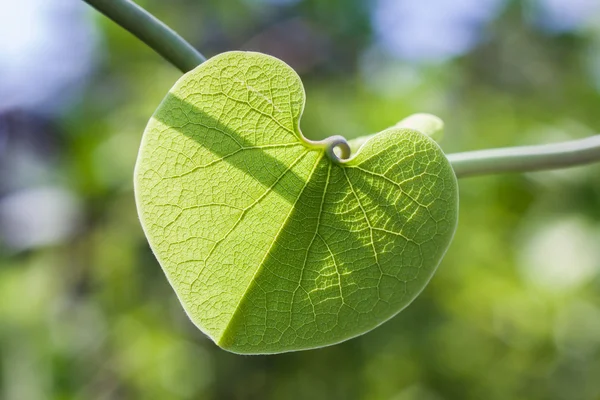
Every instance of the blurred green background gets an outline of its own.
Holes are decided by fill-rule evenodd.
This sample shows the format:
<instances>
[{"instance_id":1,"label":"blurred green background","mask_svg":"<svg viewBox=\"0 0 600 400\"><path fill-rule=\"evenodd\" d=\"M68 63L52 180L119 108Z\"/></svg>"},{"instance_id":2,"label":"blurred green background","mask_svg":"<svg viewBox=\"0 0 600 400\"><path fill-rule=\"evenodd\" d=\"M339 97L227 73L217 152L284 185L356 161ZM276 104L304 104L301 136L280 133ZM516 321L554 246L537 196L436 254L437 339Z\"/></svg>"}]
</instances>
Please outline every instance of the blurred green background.
<instances>
[{"instance_id":1,"label":"blurred green background","mask_svg":"<svg viewBox=\"0 0 600 400\"><path fill-rule=\"evenodd\" d=\"M430 284L411 306L390 321L362 337L329 348L274 356L236 356L219 349L189 322L149 248L137 219L132 188L132 174L140 138L148 118L180 73L128 33L81 2L72 0L4 0L0 9L0 399L379 399L402 400L483 399L600 399L600 169L597 165L552 172L492 176L460 180L461 212L456 238ZM558 141L591 135L600 127L600 1L596 0L203 0L139 1L208 56L232 49L256 50L278 56L294 67L303 78L308 96L302 131L313 140L338 133L350 137L376 132L415 112L431 112L445 119L447 129L442 145L447 152Z\"/></svg>"}]
</instances>

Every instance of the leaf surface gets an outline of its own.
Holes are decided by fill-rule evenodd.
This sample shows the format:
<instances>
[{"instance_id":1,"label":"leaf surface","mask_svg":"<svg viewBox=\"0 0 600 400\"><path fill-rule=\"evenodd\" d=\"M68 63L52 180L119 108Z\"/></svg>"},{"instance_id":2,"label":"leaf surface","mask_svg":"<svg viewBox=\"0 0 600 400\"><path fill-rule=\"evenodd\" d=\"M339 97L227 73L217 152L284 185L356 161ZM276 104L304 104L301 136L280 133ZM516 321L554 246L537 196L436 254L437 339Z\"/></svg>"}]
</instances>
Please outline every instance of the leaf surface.
<instances>
[{"instance_id":1,"label":"leaf surface","mask_svg":"<svg viewBox=\"0 0 600 400\"><path fill-rule=\"evenodd\" d=\"M418 131L401 128L388 129L368 139L351 159L341 162L330 159L324 146L305 140L298 127L306 96L298 75L282 61L260 53L230 52L216 56L183 76L169 92L152 117L144 133L135 172L135 191L139 215L150 245L191 320L221 347L233 352L251 354L275 353L326 346L365 333L397 314L412 301L430 280L452 239L458 216L457 181L451 166L435 141Z\"/></svg>"}]
</instances>

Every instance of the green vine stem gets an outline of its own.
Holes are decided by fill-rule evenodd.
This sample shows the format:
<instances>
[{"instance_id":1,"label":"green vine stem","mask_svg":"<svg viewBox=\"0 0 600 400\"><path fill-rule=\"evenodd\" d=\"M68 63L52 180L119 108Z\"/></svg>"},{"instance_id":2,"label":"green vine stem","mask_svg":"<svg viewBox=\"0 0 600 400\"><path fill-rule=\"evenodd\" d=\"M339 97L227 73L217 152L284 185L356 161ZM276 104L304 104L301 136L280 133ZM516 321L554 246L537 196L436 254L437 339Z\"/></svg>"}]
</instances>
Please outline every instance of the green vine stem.
<instances>
[{"instance_id":1,"label":"green vine stem","mask_svg":"<svg viewBox=\"0 0 600 400\"><path fill-rule=\"evenodd\" d=\"M174 31L152 15L132 1L126 0L83 0L141 40L164 58L183 72L188 72L207 59Z\"/></svg>"},{"instance_id":2,"label":"green vine stem","mask_svg":"<svg viewBox=\"0 0 600 400\"><path fill-rule=\"evenodd\" d=\"M556 169L592 163L600 161L600 135L595 135L587 138L550 144L492 149L451 154L447 155L458 178L473 176L507 172L523 172Z\"/></svg>"},{"instance_id":3,"label":"green vine stem","mask_svg":"<svg viewBox=\"0 0 600 400\"><path fill-rule=\"evenodd\" d=\"M600 162L600 134L588 138L552 144L492 149L451 154L447 155L458 178L507 172L524 172L555 169ZM130 32L183 72L188 72L207 59L170 28L132 1L126 0L83 0ZM348 158L348 144L340 148L343 154L341 158ZM341 140L328 147L333 155L333 148L341 145Z\"/></svg>"}]
</instances>

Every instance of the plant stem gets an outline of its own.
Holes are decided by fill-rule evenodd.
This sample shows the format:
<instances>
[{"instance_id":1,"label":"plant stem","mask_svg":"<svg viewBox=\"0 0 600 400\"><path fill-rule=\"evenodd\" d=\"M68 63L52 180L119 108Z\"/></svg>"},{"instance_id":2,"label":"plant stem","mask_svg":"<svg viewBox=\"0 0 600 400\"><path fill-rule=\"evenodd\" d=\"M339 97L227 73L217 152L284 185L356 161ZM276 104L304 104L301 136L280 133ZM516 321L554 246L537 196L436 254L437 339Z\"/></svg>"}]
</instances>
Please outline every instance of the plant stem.
<instances>
[{"instance_id":1,"label":"plant stem","mask_svg":"<svg viewBox=\"0 0 600 400\"><path fill-rule=\"evenodd\" d=\"M492 149L451 154L447 155L458 178L507 172L523 172L563 168L596 162L600 162L600 134L588 138L553 144ZM185 73L203 62L207 59L170 28L132 1L126 0L83 0L89 4L140 39L171 63Z\"/></svg>"},{"instance_id":2,"label":"plant stem","mask_svg":"<svg viewBox=\"0 0 600 400\"><path fill-rule=\"evenodd\" d=\"M178 68L184 73L189 71L206 60L206 58L175 32L159 20L132 1L126 0L83 0L87 3L130 32L153 49L169 62Z\"/></svg>"},{"instance_id":3,"label":"plant stem","mask_svg":"<svg viewBox=\"0 0 600 400\"><path fill-rule=\"evenodd\" d=\"M595 135L587 138L551 144L493 149L459 153L447 155L458 178L507 172L525 172L543 170L556 169L592 163L600 161L600 135Z\"/></svg>"}]
</instances>

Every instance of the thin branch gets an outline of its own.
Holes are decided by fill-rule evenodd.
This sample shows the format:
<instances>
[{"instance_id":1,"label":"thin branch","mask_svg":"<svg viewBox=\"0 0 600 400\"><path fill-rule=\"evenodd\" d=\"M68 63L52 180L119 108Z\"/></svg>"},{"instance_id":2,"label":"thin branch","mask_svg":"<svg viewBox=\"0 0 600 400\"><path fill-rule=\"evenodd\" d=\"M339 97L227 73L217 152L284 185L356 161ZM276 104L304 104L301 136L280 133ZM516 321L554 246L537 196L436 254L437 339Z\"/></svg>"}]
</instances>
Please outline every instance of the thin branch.
<instances>
[{"instance_id":1,"label":"thin branch","mask_svg":"<svg viewBox=\"0 0 600 400\"><path fill-rule=\"evenodd\" d=\"M83 0L141 40L184 73L189 71L207 59L174 31L135 3L128 0Z\"/></svg>"},{"instance_id":2,"label":"thin branch","mask_svg":"<svg viewBox=\"0 0 600 400\"><path fill-rule=\"evenodd\" d=\"M493 149L451 154L447 155L453 167L458 178L507 172L523 172L556 169L592 163L600 161L600 135L595 135L587 138L551 144Z\"/></svg>"}]
</instances>

